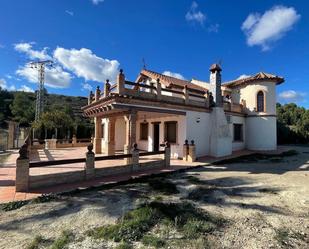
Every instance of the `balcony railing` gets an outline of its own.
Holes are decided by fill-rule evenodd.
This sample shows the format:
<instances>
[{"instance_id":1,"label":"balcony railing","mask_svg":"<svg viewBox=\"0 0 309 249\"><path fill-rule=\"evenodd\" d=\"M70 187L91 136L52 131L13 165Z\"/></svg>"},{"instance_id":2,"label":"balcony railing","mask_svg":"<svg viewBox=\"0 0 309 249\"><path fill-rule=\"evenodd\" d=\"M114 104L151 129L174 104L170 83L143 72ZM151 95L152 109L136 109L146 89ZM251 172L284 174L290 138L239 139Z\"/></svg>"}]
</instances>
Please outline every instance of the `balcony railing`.
<instances>
[{"instance_id":1,"label":"balcony railing","mask_svg":"<svg viewBox=\"0 0 309 249\"><path fill-rule=\"evenodd\" d=\"M139 98L147 100L156 100L164 102L193 106L198 107L203 107L210 108L210 94L206 89L205 91L198 89L196 89L186 85L183 89L179 88L181 90L168 88L160 83L159 78L155 83L151 82L150 84L138 83L125 80L125 77L122 71L121 71L117 78L117 82L112 85L107 81L104 86L103 92L102 93L98 86L94 94L91 92L89 96L88 103L89 104L93 103L100 100L108 97L117 95L127 97ZM242 112L243 109L241 104L232 104L228 102L224 102L223 105L225 111Z\"/></svg>"}]
</instances>

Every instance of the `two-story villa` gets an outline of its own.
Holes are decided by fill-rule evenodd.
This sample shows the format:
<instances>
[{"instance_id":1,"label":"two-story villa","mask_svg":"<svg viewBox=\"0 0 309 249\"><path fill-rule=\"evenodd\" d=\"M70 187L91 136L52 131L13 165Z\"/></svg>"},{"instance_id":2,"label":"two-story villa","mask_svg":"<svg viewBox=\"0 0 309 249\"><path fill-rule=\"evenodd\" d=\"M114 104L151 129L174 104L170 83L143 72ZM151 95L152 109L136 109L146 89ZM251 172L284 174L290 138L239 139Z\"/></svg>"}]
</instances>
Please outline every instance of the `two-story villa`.
<instances>
[{"instance_id":1,"label":"two-story villa","mask_svg":"<svg viewBox=\"0 0 309 249\"><path fill-rule=\"evenodd\" d=\"M90 93L88 106L83 107L84 114L95 120L94 148L96 153L105 153L112 156L117 151L130 152L134 143L137 143L139 150L154 151L160 150L160 144L165 141L171 143L172 158L183 158L183 142L194 140L197 158L208 155L216 157L230 155L232 151L245 149L256 150L275 150L277 145L276 130L276 85L283 83L284 78L261 72L253 76L221 84L221 67L217 64L213 64L210 68L210 81L206 82L193 79L189 81L175 78L144 69L139 74L135 82L126 81L122 69L117 77L117 82L113 85L106 81L102 94L98 86L95 94Z\"/></svg>"}]
</instances>

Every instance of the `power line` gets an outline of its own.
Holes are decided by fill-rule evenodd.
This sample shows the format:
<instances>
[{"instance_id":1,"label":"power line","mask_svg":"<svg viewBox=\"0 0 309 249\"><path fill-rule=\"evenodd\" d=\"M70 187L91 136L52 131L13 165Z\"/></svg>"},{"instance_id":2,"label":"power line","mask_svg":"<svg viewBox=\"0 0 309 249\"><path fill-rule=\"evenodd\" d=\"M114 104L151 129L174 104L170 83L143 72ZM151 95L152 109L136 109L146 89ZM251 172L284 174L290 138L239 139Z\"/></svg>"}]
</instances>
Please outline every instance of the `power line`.
<instances>
[{"instance_id":1,"label":"power line","mask_svg":"<svg viewBox=\"0 0 309 249\"><path fill-rule=\"evenodd\" d=\"M34 69L37 69L38 73L38 89L36 95L36 102L35 117L35 121L37 121L40 119L41 115L41 114L44 110L44 92L45 72L45 67L47 66L51 66L53 65L53 61L49 60L45 60L43 61L34 61L29 63L30 67Z\"/></svg>"}]
</instances>

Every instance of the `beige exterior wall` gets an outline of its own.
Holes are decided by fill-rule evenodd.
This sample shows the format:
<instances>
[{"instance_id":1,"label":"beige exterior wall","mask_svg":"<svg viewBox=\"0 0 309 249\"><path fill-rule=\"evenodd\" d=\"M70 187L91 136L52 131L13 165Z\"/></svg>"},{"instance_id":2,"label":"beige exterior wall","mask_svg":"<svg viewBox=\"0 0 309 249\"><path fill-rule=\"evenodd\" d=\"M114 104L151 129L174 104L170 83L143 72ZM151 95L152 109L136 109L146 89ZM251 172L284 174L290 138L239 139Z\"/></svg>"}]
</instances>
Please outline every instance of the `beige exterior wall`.
<instances>
[{"instance_id":1,"label":"beige exterior wall","mask_svg":"<svg viewBox=\"0 0 309 249\"><path fill-rule=\"evenodd\" d=\"M176 144L171 144L171 157L174 158L181 158L183 155L183 149L182 147L185 140L186 132L186 117L184 116L178 116L174 115L176 116L170 116L155 118L147 118L146 120L148 124L148 140L140 140L140 123L142 123L145 121L143 119L139 119L137 122L137 140L138 148L142 150L149 151L153 151L153 122L160 122L159 127L160 127L159 134L159 139L160 143L164 143L164 122L171 121L177 121L177 140ZM161 147L160 149L161 151L165 148Z\"/></svg>"},{"instance_id":2,"label":"beige exterior wall","mask_svg":"<svg viewBox=\"0 0 309 249\"><path fill-rule=\"evenodd\" d=\"M242 99L246 101L246 113L251 114L255 113L254 110L257 106L257 94L260 90L264 92L265 99L265 105L266 109L265 113L275 115L276 113L276 84L272 82L260 82L262 83L250 84L246 85L242 87L240 87L233 89L232 94L232 102L237 103L241 103Z\"/></svg>"}]
</instances>

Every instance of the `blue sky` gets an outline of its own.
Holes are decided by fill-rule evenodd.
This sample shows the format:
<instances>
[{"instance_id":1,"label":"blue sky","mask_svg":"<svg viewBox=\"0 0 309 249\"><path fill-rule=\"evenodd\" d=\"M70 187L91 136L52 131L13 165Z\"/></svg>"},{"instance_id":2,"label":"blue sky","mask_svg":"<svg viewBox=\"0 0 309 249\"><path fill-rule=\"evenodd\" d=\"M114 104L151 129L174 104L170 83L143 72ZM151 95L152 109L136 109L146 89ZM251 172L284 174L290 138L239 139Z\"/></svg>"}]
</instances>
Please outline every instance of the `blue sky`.
<instances>
[{"instance_id":1,"label":"blue sky","mask_svg":"<svg viewBox=\"0 0 309 249\"><path fill-rule=\"evenodd\" d=\"M178 77L193 78L208 81L210 64L221 61L223 69L222 76L224 81L229 81L244 75L252 75L260 71L276 74L284 77L286 82L278 87L278 97L280 102L293 102L309 108L309 16L309 2L305 0L282 1L240 0L222 0L219 5L216 1L202 0L198 1L182 0L134 0L130 1L116 0L65 0L61 1L47 0L0 0L0 86L10 89L30 91L36 88L36 71L27 66L28 61L42 59L51 59L56 62L54 67L47 70L46 79L48 91L52 93L87 96L90 88L102 83L106 78L113 79L120 68L123 68L127 78L134 81L142 66L142 61L144 57L147 68L158 72L179 73Z\"/></svg>"}]
</instances>

